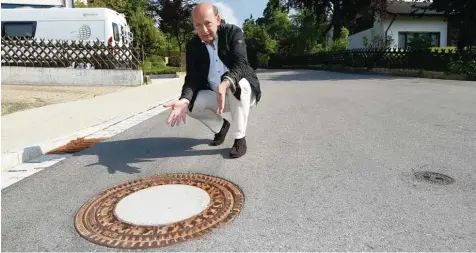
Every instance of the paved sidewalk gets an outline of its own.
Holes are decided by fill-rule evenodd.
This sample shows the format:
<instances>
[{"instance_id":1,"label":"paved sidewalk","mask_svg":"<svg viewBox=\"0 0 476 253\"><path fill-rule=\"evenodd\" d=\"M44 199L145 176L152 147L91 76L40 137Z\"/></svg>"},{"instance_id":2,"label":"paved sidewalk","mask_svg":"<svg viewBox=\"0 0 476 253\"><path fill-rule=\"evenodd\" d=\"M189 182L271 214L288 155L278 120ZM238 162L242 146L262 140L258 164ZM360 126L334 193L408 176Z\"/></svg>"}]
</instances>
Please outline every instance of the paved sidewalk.
<instances>
[{"instance_id":1,"label":"paved sidewalk","mask_svg":"<svg viewBox=\"0 0 476 253\"><path fill-rule=\"evenodd\" d=\"M2 116L2 171L7 170L44 153L50 150L42 150L43 148L51 148L52 142L59 140L63 143L81 136L77 135L89 135L133 115L148 109L162 102L179 96L181 87L183 83L183 78L175 78L171 79L153 79L152 84L129 89L87 99L46 106Z\"/></svg>"}]
</instances>

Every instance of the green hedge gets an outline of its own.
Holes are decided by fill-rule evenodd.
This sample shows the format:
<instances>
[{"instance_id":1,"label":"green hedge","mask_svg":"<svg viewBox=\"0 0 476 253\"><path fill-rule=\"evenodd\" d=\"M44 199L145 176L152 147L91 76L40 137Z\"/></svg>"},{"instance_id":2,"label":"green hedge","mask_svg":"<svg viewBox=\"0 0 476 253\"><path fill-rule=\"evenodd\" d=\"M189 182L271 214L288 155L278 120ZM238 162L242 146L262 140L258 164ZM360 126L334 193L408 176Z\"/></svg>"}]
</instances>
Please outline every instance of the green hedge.
<instances>
[{"instance_id":1,"label":"green hedge","mask_svg":"<svg viewBox=\"0 0 476 253\"><path fill-rule=\"evenodd\" d=\"M147 57L146 58L143 63L142 68L144 72L144 74L174 74L178 72L180 72L180 68L175 66L166 66L164 59L162 56L158 56L155 55Z\"/></svg>"},{"instance_id":2,"label":"green hedge","mask_svg":"<svg viewBox=\"0 0 476 253\"><path fill-rule=\"evenodd\" d=\"M155 75L162 74L175 74L180 71L179 67L163 66L165 67L162 67L152 68L147 71L144 70L144 74L151 74Z\"/></svg>"},{"instance_id":3,"label":"green hedge","mask_svg":"<svg viewBox=\"0 0 476 253\"><path fill-rule=\"evenodd\" d=\"M393 49L381 50L364 48L366 49L351 49L338 52L333 52L305 55L294 55L289 56L277 55L272 55L267 63L270 68L275 68L295 66L324 65L341 65L347 67L364 67L369 69L376 68L401 69L423 70L441 72L464 74L471 76L476 75L476 48L468 48L462 51L453 51L450 49L439 50L435 49L428 50L409 50Z\"/></svg>"},{"instance_id":4,"label":"green hedge","mask_svg":"<svg viewBox=\"0 0 476 253\"><path fill-rule=\"evenodd\" d=\"M168 66L178 67L182 73L186 71L186 57L185 53L181 53L181 54L170 56L169 55Z\"/></svg>"},{"instance_id":5,"label":"green hedge","mask_svg":"<svg viewBox=\"0 0 476 253\"><path fill-rule=\"evenodd\" d=\"M445 53L454 52L456 51L456 47L431 47L431 52L443 52Z\"/></svg>"}]
</instances>

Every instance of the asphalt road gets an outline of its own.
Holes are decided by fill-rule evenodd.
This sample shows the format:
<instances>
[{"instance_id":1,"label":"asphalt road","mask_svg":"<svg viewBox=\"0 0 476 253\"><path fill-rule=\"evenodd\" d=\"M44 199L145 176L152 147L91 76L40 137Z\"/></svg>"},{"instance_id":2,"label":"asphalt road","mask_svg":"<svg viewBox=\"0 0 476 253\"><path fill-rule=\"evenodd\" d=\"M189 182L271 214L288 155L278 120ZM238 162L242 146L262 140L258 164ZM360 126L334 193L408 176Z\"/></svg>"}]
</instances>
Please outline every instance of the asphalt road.
<instances>
[{"instance_id":1,"label":"asphalt road","mask_svg":"<svg viewBox=\"0 0 476 253\"><path fill-rule=\"evenodd\" d=\"M87 201L106 189L130 180L163 173L194 172L218 176L230 180L241 187L245 195L244 209L232 223L200 239L157 250L164 251L476 251L476 83L452 81L306 71L267 71L259 74L263 89L263 100L253 111L249 123L247 156L237 160L225 159L233 140L228 139L224 146L214 148L207 145L213 135L197 121L190 119L188 125L169 129L165 124L165 112L109 140L40 172L2 191L2 251L118 251L94 245L83 239L75 232L73 218L79 208ZM413 174L418 171L434 171L453 177L455 182L449 185L436 185L417 181Z\"/></svg>"}]
</instances>

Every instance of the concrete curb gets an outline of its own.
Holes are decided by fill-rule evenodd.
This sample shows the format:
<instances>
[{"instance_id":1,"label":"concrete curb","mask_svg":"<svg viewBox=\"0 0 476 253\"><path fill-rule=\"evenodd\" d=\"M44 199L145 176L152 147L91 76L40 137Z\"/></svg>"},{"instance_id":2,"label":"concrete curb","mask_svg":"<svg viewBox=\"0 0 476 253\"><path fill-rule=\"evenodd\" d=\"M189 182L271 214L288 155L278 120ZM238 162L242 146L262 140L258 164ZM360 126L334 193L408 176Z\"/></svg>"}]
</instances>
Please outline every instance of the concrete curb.
<instances>
[{"instance_id":1,"label":"concrete curb","mask_svg":"<svg viewBox=\"0 0 476 253\"><path fill-rule=\"evenodd\" d=\"M137 124L164 111L160 106L174 99L178 99L178 96L171 96L142 110L136 112L125 116L116 117L67 135L60 136L60 137L48 140L25 147L12 149L2 153L1 161L2 165L1 171L5 171L42 155L51 150L66 144L72 140L78 138L90 136L102 130L107 129L131 118L152 111L152 115L150 112L145 118L143 117L139 121L135 120L136 125ZM134 125L120 127L119 129L123 131L133 126Z\"/></svg>"}]
</instances>

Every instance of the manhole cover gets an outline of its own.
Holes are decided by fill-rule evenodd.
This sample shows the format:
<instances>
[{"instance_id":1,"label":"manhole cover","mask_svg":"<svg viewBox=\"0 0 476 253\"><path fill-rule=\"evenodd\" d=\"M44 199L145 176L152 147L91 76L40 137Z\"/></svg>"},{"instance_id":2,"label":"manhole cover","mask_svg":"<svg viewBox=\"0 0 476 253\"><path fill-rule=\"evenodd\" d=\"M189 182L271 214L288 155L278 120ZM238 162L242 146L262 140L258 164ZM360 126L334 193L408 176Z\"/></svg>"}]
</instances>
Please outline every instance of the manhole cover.
<instances>
[{"instance_id":1,"label":"manhole cover","mask_svg":"<svg viewBox=\"0 0 476 253\"><path fill-rule=\"evenodd\" d=\"M428 182L433 184L437 184L446 185L450 184L454 182L454 179L446 175L434 172L422 171L424 172L415 172L415 176L418 180Z\"/></svg>"},{"instance_id":2,"label":"manhole cover","mask_svg":"<svg viewBox=\"0 0 476 253\"><path fill-rule=\"evenodd\" d=\"M93 138L89 139L83 138L78 138L75 140L73 140L68 143L67 144L47 152L47 154L67 154L76 153L91 147L104 140L105 139L97 138Z\"/></svg>"},{"instance_id":3,"label":"manhole cover","mask_svg":"<svg viewBox=\"0 0 476 253\"><path fill-rule=\"evenodd\" d=\"M107 247L129 249L144 249L162 247L201 237L213 229L230 221L239 214L244 200L243 194L237 186L226 180L210 176L198 174L172 174L152 177L133 181L122 184L107 190L81 207L75 218L75 226L78 233L83 237L91 242Z\"/></svg>"}]
</instances>

